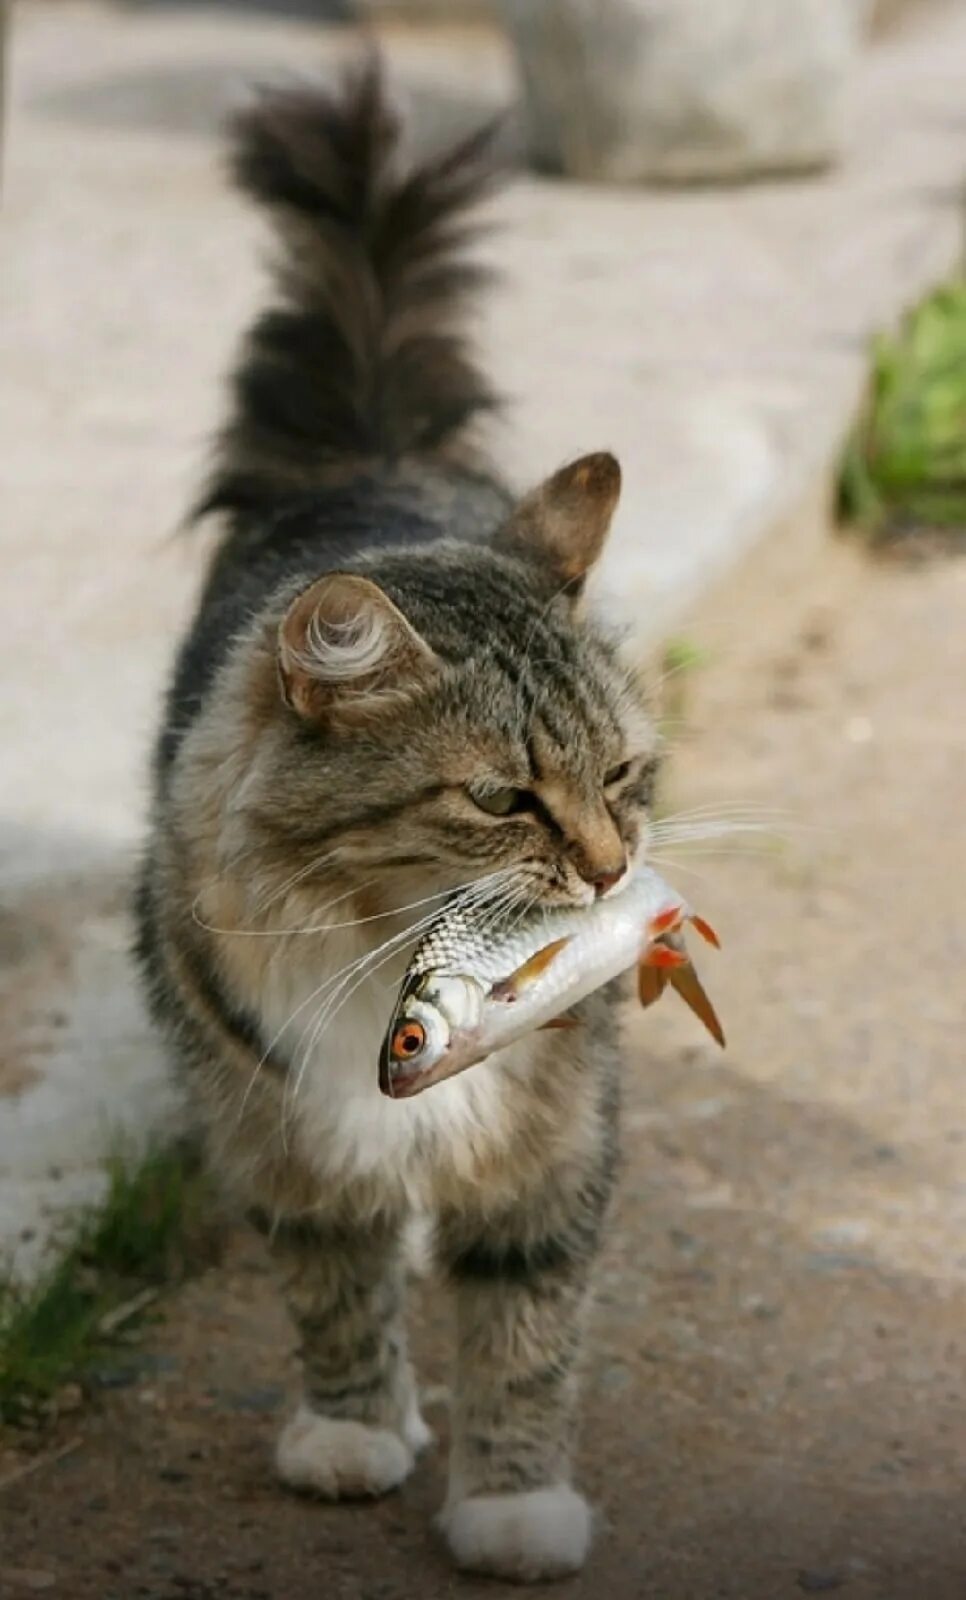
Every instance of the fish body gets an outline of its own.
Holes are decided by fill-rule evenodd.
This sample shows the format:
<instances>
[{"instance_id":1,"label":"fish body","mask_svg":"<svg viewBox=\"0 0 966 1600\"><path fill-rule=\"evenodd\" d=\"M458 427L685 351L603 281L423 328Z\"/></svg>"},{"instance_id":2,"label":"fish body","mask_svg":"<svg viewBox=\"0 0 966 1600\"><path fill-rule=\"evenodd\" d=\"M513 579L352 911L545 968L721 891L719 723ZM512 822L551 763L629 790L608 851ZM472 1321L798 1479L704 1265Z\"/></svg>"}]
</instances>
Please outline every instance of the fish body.
<instances>
[{"instance_id":1,"label":"fish body","mask_svg":"<svg viewBox=\"0 0 966 1600\"><path fill-rule=\"evenodd\" d=\"M388 1096L407 1097L474 1064L538 1028L570 1025L561 1014L631 966L639 964L641 1003L656 999L670 980L723 1045L720 1025L690 963L679 930L690 920L709 941L718 943L711 929L652 868L643 867L617 892L584 908L547 908L503 928L480 923L457 905L440 919L416 949L399 994L381 1052L379 1085Z\"/></svg>"}]
</instances>

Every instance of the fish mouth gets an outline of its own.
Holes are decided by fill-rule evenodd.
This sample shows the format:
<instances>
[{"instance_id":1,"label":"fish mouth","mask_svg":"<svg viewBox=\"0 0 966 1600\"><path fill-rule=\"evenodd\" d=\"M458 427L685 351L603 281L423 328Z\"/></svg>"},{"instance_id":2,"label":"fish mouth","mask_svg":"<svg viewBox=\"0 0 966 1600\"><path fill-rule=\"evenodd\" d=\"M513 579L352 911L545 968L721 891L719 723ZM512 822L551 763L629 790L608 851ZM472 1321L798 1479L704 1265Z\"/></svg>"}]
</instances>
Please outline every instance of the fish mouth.
<instances>
[{"instance_id":1,"label":"fish mouth","mask_svg":"<svg viewBox=\"0 0 966 1600\"><path fill-rule=\"evenodd\" d=\"M380 1055L379 1088L384 1095L393 1099L413 1098L424 1090L467 1069L483 1059L483 1054L471 1050L458 1052L449 1051L429 1068L407 1069L407 1064L393 1059L387 1044Z\"/></svg>"}]
</instances>

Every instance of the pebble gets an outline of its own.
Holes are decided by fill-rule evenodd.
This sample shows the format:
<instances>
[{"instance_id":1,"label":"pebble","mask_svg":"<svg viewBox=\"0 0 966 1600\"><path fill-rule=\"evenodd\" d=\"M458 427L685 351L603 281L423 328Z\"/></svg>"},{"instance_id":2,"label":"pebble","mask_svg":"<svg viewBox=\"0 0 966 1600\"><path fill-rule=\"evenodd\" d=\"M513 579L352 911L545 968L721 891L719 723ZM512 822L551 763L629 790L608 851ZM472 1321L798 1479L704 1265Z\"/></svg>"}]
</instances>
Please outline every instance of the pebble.
<instances>
[{"instance_id":1,"label":"pebble","mask_svg":"<svg viewBox=\"0 0 966 1600\"><path fill-rule=\"evenodd\" d=\"M53 1588L57 1581L56 1574L46 1570L14 1567L0 1567L0 1584L9 1584L15 1589L20 1589L26 1592L40 1592Z\"/></svg>"},{"instance_id":2,"label":"pebble","mask_svg":"<svg viewBox=\"0 0 966 1600\"><path fill-rule=\"evenodd\" d=\"M868 1223L860 1219L842 1219L841 1221L829 1224L816 1232L814 1236L817 1245L829 1247L833 1250L846 1249L863 1244L868 1240L870 1232Z\"/></svg>"},{"instance_id":3,"label":"pebble","mask_svg":"<svg viewBox=\"0 0 966 1600\"><path fill-rule=\"evenodd\" d=\"M139 1374L137 1368L132 1366L102 1366L89 1369L85 1375L86 1380L92 1387L110 1390L132 1387L138 1380Z\"/></svg>"},{"instance_id":4,"label":"pebble","mask_svg":"<svg viewBox=\"0 0 966 1600\"><path fill-rule=\"evenodd\" d=\"M78 1410L84 1403L84 1394L81 1385L75 1382L63 1384L57 1391L55 1401L55 1410L60 1413L68 1413Z\"/></svg>"},{"instance_id":5,"label":"pebble","mask_svg":"<svg viewBox=\"0 0 966 1600\"><path fill-rule=\"evenodd\" d=\"M813 1593L830 1592L844 1586L848 1580L841 1572L804 1569L799 1572L796 1580L798 1588L806 1593Z\"/></svg>"},{"instance_id":6,"label":"pebble","mask_svg":"<svg viewBox=\"0 0 966 1600\"><path fill-rule=\"evenodd\" d=\"M285 1391L281 1385L267 1385L240 1391L230 1391L213 1388L208 1391L209 1397L226 1409L236 1412L255 1414L268 1414L277 1411L285 1400Z\"/></svg>"},{"instance_id":7,"label":"pebble","mask_svg":"<svg viewBox=\"0 0 966 1600\"><path fill-rule=\"evenodd\" d=\"M816 1251L808 1254L804 1260L805 1269L810 1272L822 1274L832 1274L860 1270L869 1270L873 1265L872 1259L840 1251Z\"/></svg>"},{"instance_id":8,"label":"pebble","mask_svg":"<svg viewBox=\"0 0 966 1600\"><path fill-rule=\"evenodd\" d=\"M851 718L846 722L844 730L846 739L852 744L861 745L871 743L875 736L874 727L870 719L864 716L856 716Z\"/></svg>"},{"instance_id":9,"label":"pebble","mask_svg":"<svg viewBox=\"0 0 966 1600\"><path fill-rule=\"evenodd\" d=\"M620 1363L615 1363L605 1368L599 1379L600 1388L605 1391L615 1392L628 1388L632 1380L632 1375L626 1366Z\"/></svg>"},{"instance_id":10,"label":"pebble","mask_svg":"<svg viewBox=\"0 0 966 1600\"><path fill-rule=\"evenodd\" d=\"M742 1297L739 1303L741 1310L762 1321L774 1320L782 1313L780 1305L756 1293L751 1293Z\"/></svg>"}]
</instances>

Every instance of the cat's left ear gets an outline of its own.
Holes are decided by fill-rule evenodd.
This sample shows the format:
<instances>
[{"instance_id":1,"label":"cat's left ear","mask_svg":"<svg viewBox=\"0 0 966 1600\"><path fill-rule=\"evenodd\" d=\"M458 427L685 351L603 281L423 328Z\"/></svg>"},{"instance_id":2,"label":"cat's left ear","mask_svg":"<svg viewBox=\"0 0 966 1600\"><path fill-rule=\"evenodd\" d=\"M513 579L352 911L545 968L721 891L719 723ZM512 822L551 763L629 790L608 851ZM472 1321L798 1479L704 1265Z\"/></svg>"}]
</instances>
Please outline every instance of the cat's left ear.
<instances>
[{"instance_id":1,"label":"cat's left ear","mask_svg":"<svg viewBox=\"0 0 966 1600\"><path fill-rule=\"evenodd\" d=\"M497 546L511 551L541 565L556 584L573 597L580 595L586 576L602 552L621 490L621 469L615 457L605 451L583 457L567 465L529 494L516 508L496 538Z\"/></svg>"},{"instance_id":2,"label":"cat's left ear","mask_svg":"<svg viewBox=\"0 0 966 1600\"><path fill-rule=\"evenodd\" d=\"M318 579L292 601L279 627L277 654L278 677L285 703L306 720L355 727L389 710L403 696L423 686L438 669L438 657L379 586L361 575L335 572Z\"/></svg>"}]
</instances>

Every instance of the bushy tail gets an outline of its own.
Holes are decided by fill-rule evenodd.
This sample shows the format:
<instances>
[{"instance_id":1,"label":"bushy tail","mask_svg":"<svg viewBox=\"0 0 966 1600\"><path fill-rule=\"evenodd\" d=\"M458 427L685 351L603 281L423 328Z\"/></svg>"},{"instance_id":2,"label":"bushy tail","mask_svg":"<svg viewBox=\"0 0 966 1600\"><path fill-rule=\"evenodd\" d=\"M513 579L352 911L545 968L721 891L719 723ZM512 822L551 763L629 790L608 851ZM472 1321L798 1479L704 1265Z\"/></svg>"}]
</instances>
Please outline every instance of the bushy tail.
<instances>
[{"instance_id":1,"label":"bushy tail","mask_svg":"<svg viewBox=\"0 0 966 1600\"><path fill-rule=\"evenodd\" d=\"M277 274L280 301L258 319L247 338L232 385L233 405L199 514L216 509L254 516L330 477L334 465L442 451L471 419L496 401L469 358L458 325L465 296L485 275L460 255L469 231L464 213L491 187L493 128L486 128L437 160L402 175L398 169L398 132L376 64L370 62L337 97L302 88L275 94L235 119L231 169L237 184L274 213L284 247Z\"/></svg>"}]
</instances>

